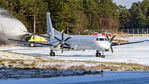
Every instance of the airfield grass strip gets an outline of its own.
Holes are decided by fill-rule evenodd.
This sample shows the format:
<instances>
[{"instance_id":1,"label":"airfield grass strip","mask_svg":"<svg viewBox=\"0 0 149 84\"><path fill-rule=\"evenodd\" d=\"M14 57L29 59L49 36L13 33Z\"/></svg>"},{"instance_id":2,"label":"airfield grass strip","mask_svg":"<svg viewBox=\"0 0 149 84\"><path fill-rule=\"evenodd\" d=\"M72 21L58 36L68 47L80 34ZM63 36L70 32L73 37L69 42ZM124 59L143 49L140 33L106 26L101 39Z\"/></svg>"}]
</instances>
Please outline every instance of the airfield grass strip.
<instances>
[{"instance_id":1,"label":"airfield grass strip","mask_svg":"<svg viewBox=\"0 0 149 84\"><path fill-rule=\"evenodd\" d=\"M52 58L46 57L37 56L33 55L22 54L22 53L11 52L0 50L0 52L4 52L12 54L27 56L30 56L35 58L33 59L5 59L0 57L0 65L4 67L13 68L30 68L47 69L84 69L101 70L101 69L115 71L122 70L120 71L133 70L149 70L149 65L145 65L134 63L125 63L109 62L102 62L90 61L86 61L70 60L60 60ZM82 63L84 64L76 65L69 66L67 65L72 64L74 63L78 63L76 64ZM54 63L56 64L53 64ZM88 65L90 66L87 66ZM69 67L66 67L67 66Z\"/></svg>"}]
</instances>

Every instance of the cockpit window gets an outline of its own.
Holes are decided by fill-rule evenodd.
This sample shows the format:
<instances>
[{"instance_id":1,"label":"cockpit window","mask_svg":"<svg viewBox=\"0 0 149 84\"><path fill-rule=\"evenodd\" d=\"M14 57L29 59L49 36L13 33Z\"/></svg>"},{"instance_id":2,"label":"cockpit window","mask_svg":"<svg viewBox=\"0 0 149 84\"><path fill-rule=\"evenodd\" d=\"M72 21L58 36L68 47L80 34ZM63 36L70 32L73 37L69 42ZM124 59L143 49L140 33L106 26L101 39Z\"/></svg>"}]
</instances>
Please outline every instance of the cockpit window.
<instances>
[{"instance_id":1,"label":"cockpit window","mask_svg":"<svg viewBox=\"0 0 149 84\"><path fill-rule=\"evenodd\" d=\"M100 41L104 41L104 38L99 38Z\"/></svg>"},{"instance_id":2,"label":"cockpit window","mask_svg":"<svg viewBox=\"0 0 149 84\"><path fill-rule=\"evenodd\" d=\"M96 38L97 41L108 41L108 39L106 38Z\"/></svg>"},{"instance_id":3,"label":"cockpit window","mask_svg":"<svg viewBox=\"0 0 149 84\"><path fill-rule=\"evenodd\" d=\"M108 41L107 37L106 39L105 37L105 41Z\"/></svg>"}]
</instances>

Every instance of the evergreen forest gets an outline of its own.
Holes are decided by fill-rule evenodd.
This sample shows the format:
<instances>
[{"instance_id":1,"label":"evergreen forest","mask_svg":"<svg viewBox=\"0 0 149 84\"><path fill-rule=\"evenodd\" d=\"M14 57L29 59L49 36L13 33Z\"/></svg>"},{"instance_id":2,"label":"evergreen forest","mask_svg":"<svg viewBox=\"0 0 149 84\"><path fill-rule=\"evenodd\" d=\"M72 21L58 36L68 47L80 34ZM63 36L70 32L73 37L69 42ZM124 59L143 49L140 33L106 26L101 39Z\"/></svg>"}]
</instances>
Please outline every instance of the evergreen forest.
<instances>
[{"instance_id":1,"label":"evergreen forest","mask_svg":"<svg viewBox=\"0 0 149 84\"><path fill-rule=\"evenodd\" d=\"M133 3L130 9L128 9L124 6L119 5L119 6L111 0L0 0L0 5L1 9L5 9L9 11L9 13L19 20L25 25L29 32L35 32L41 34L46 33L46 12L50 12L52 21L54 28L55 28L60 31L65 30L65 32L70 33L80 32L83 34L87 34L89 30L90 31L99 31L104 29L108 30L113 29L128 29L149 28L149 0L144 0L141 2L137 2ZM36 28L36 30L33 29Z\"/></svg>"}]
</instances>

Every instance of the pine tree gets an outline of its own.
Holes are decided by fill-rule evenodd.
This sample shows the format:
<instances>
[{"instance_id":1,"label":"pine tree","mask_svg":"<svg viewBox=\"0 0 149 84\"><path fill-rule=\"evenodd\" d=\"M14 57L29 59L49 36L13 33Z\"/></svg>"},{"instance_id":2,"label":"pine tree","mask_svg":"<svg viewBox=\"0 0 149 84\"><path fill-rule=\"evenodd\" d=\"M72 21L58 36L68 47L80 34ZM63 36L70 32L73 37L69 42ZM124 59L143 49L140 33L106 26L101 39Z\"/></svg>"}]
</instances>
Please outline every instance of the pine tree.
<instances>
[{"instance_id":1,"label":"pine tree","mask_svg":"<svg viewBox=\"0 0 149 84\"><path fill-rule=\"evenodd\" d=\"M120 6L119 5L120 10L119 8L120 15L119 16L120 24L120 28L130 28L130 16L131 16L129 11L126 7Z\"/></svg>"}]
</instances>

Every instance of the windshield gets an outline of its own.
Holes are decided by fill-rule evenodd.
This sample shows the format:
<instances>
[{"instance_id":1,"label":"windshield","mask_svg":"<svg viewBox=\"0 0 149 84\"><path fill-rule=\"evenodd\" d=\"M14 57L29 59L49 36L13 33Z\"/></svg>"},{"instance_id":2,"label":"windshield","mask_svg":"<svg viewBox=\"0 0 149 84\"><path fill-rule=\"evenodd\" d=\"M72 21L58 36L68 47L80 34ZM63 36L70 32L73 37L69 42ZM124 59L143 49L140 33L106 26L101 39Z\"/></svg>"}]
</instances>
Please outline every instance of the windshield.
<instances>
[{"instance_id":1,"label":"windshield","mask_svg":"<svg viewBox=\"0 0 149 84\"><path fill-rule=\"evenodd\" d=\"M96 38L96 41L108 41L108 39L106 38Z\"/></svg>"}]
</instances>

